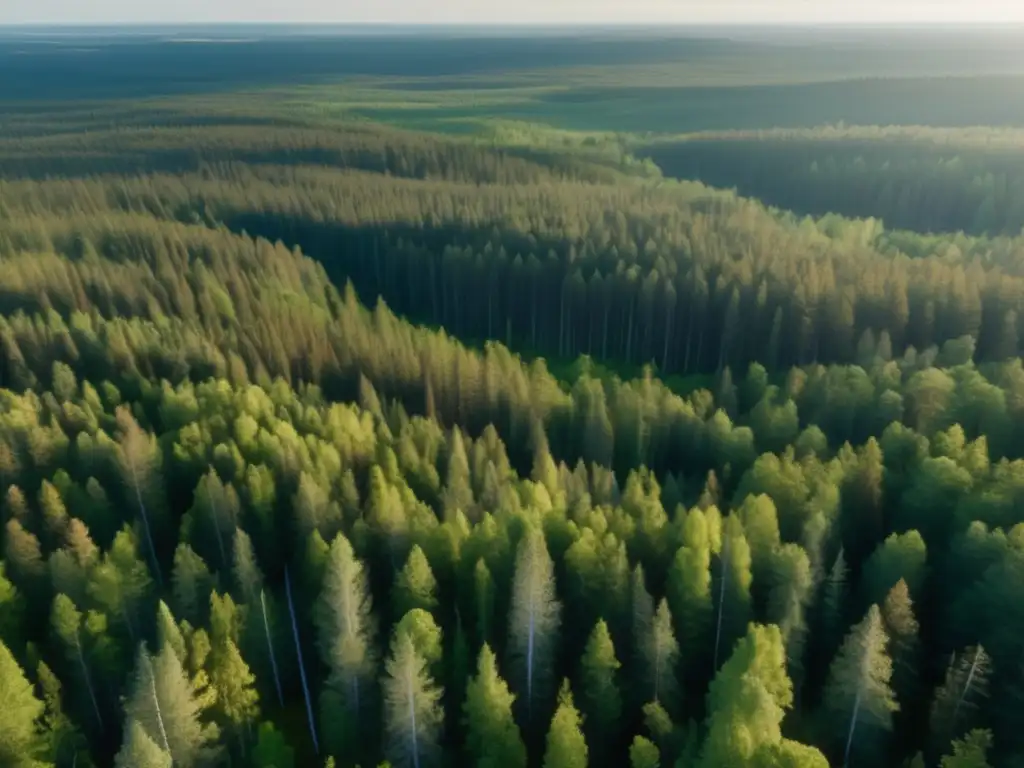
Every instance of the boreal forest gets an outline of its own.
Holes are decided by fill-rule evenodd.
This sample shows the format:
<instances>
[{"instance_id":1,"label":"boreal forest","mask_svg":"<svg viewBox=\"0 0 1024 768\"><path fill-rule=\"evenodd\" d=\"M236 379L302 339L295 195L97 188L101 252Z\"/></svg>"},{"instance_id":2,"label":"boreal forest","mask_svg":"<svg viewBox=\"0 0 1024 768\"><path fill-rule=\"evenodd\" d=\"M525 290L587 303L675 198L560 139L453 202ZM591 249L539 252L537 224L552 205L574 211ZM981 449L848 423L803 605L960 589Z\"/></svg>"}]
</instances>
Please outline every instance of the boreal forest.
<instances>
[{"instance_id":1,"label":"boreal forest","mask_svg":"<svg viewBox=\"0 0 1024 768\"><path fill-rule=\"evenodd\" d=\"M214 31L21 34L0 28L0 728L2 768L527 768L1020 768L1024 761L1024 65L1010 33L876 32L848 40L601 33L534 37L432 32L371 35Z\"/></svg>"}]
</instances>

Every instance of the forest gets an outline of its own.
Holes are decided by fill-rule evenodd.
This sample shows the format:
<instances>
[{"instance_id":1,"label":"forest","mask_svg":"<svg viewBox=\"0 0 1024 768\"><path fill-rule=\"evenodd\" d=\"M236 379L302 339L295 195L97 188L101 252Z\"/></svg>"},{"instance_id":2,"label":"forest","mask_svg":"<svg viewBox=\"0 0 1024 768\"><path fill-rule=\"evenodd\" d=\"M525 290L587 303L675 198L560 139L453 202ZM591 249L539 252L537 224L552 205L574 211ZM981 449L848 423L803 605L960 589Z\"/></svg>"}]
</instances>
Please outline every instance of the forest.
<instances>
[{"instance_id":1,"label":"forest","mask_svg":"<svg viewBox=\"0 0 1024 768\"><path fill-rule=\"evenodd\" d=\"M785 65L754 43L616 41L602 59L599 41L451 42L451 58L429 56L449 44L429 37L409 45L407 62L389 59L401 41L355 41L331 60L338 41L264 43L267 60L292 63L274 79L212 42L205 61L228 61L220 84L120 43L89 64L98 79L72 100L61 55L26 65L40 92L29 102L31 79L0 85L0 766L15 768L431 768L829 768L1016 768L1024 764L1024 157L1017 127L907 124L883 109L877 125L778 124L683 127L626 133L594 111L590 131L575 130L577 99L550 121L495 120L446 130L460 51L477 50L494 92L480 110L523 103L528 58L574 93L621 89L643 67L694 67L696 80L720 71L776 76L796 88L796 47ZM428 58L449 89L405 121L385 116L414 89L360 76L411 78ZM901 70L929 70L941 53L898 61ZM898 109L934 115L926 96ZM332 107L322 76L341 77ZM847 65L819 51L822 72ZM136 78L113 71L136 55ZM0 59L22 44L0 36Z\"/></svg>"}]
</instances>

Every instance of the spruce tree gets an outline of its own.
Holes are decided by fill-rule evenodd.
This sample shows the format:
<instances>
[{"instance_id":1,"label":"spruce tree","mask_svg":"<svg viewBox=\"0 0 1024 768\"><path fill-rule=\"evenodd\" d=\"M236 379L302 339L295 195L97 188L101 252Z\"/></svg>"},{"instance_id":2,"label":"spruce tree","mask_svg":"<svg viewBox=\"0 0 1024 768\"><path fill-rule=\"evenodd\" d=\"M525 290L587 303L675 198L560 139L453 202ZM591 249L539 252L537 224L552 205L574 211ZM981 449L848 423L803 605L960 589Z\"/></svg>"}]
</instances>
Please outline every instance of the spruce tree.
<instances>
[{"instance_id":1,"label":"spruce tree","mask_svg":"<svg viewBox=\"0 0 1024 768\"><path fill-rule=\"evenodd\" d=\"M527 761L526 751L521 735L512 715L512 708L515 698L499 675L495 655L488 646L484 645L479 655L476 674L469 680L463 709L466 723L466 746L468 763L475 768L525 768Z\"/></svg>"},{"instance_id":2,"label":"spruce tree","mask_svg":"<svg viewBox=\"0 0 1024 768\"><path fill-rule=\"evenodd\" d=\"M659 751L656 745L649 740L641 736L635 736L629 750L630 768L660 768L661 764Z\"/></svg>"},{"instance_id":3,"label":"spruce tree","mask_svg":"<svg viewBox=\"0 0 1024 768\"><path fill-rule=\"evenodd\" d=\"M971 730L962 740L954 741L952 745L952 753L942 758L939 768L992 768L987 758L988 752L992 745L992 733L986 730Z\"/></svg>"},{"instance_id":4,"label":"spruce tree","mask_svg":"<svg viewBox=\"0 0 1024 768\"><path fill-rule=\"evenodd\" d=\"M393 616L400 618L409 611L416 608L431 612L437 607L437 583L423 550L415 544L410 551L404 566L397 576L393 590L392 599Z\"/></svg>"},{"instance_id":5,"label":"spruce tree","mask_svg":"<svg viewBox=\"0 0 1024 768\"><path fill-rule=\"evenodd\" d=\"M172 768L172 757L154 741L143 727L136 720L130 720L125 729L124 741L115 759L115 768Z\"/></svg>"},{"instance_id":6,"label":"spruce tree","mask_svg":"<svg viewBox=\"0 0 1024 768\"><path fill-rule=\"evenodd\" d=\"M269 722L264 722L259 727L256 744L253 750L252 757L253 768L294 768L295 764L294 750L286 743L283 735Z\"/></svg>"},{"instance_id":7,"label":"spruce tree","mask_svg":"<svg viewBox=\"0 0 1024 768\"><path fill-rule=\"evenodd\" d=\"M46 768L47 738L40 728L41 719L44 713L44 704L36 696L23 671L6 645L0 642L0 701L3 705L3 714L0 718L0 765L16 768Z\"/></svg>"},{"instance_id":8,"label":"spruce tree","mask_svg":"<svg viewBox=\"0 0 1024 768\"><path fill-rule=\"evenodd\" d=\"M560 605L555 595L554 567L543 534L538 530L530 530L524 535L517 552L509 620L510 648L513 675L525 715L525 722L533 722L533 714L540 715L539 706L544 702L553 680L553 668L560 622Z\"/></svg>"},{"instance_id":9,"label":"spruce tree","mask_svg":"<svg viewBox=\"0 0 1024 768\"><path fill-rule=\"evenodd\" d=\"M588 741L594 749L595 759L603 762L607 757L609 747L616 743L623 708L622 699L616 678L621 665L616 657L613 642L606 623L601 619L595 626L589 638L580 662L580 703L584 716L584 725Z\"/></svg>"},{"instance_id":10,"label":"spruce tree","mask_svg":"<svg viewBox=\"0 0 1024 768\"><path fill-rule=\"evenodd\" d=\"M336 754L351 749L361 730L368 726L370 698L376 664L376 658L373 640L375 630L367 578L362 563L356 559L349 541L339 533L330 548L323 578L322 589L315 607L315 619L318 632L318 645L322 659L329 672L321 697L322 716L326 732L335 740L329 751Z\"/></svg>"},{"instance_id":11,"label":"spruce tree","mask_svg":"<svg viewBox=\"0 0 1024 768\"><path fill-rule=\"evenodd\" d=\"M384 707L385 753L391 765L397 768L421 768L439 764L441 760L440 737L444 719L441 704L443 692L430 676L427 661L417 649L409 633L400 629L396 633L392 643L391 656L386 662L383 686Z\"/></svg>"},{"instance_id":12,"label":"spruce tree","mask_svg":"<svg viewBox=\"0 0 1024 768\"><path fill-rule=\"evenodd\" d=\"M558 704L547 737L543 764L544 768L586 768L588 764L588 748L581 727L581 717L574 705L568 681L564 681L558 697Z\"/></svg>"},{"instance_id":13,"label":"spruce tree","mask_svg":"<svg viewBox=\"0 0 1024 768\"><path fill-rule=\"evenodd\" d=\"M133 676L125 705L126 721L136 721L156 745L171 755L174 765L183 768L201 766L214 759L219 751L217 744L218 732L215 726L202 722L202 709L192 682L172 648L165 646L156 656L150 656L145 647L140 645Z\"/></svg>"},{"instance_id":14,"label":"spruce tree","mask_svg":"<svg viewBox=\"0 0 1024 768\"><path fill-rule=\"evenodd\" d=\"M968 648L960 655L954 655L947 668L944 681L935 691L931 708L930 725L930 738L932 750L937 754L943 753L952 741L977 723L981 704L988 698L991 663L988 655L981 645Z\"/></svg>"},{"instance_id":15,"label":"spruce tree","mask_svg":"<svg viewBox=\"0 0 1024 768\"><path fill-rule=\"evenodd\" d=\"M888 653L888 639L878 606L872 606L863 620L850 631L830 667L828 679L823 695L824 706L838 752L843 755L843 765L851 765L851 758L857 758L857 762L867 764L873 758L883 754L887 735L892 730L893 714L899 708L890 685L892 674L892 662Z\"/></svg>"},{"instance_id":16,"label":"spruce tree","mask_svg":"<svg viewBox=\"0 0 1024 768\"><path fill-rule=\"evenodd\" d=\"M679 657L679 647L674 634L672 616L666 599L662 598L646 636L640 639L638 651L642 660L642 675L640 679L646 698L650 701L661 703L669 707L675 707L678 695L677 668Z\"/></svg>"}]
</instances>

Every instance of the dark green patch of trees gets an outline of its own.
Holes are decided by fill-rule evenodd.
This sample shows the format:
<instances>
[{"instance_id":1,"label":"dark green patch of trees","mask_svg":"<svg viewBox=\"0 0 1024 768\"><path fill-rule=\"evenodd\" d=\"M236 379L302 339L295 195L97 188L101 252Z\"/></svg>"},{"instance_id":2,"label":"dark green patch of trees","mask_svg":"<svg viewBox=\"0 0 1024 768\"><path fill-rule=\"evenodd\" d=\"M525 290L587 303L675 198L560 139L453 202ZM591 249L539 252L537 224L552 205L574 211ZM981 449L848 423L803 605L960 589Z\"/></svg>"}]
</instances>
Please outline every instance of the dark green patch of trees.
<instances>
[{"instance_id":1,"label":"dark green patch of trees","mask_svg":"<svg viewBox=\"0 0 1024 768\"><path fill-rule=\"evenodd\" d=\"M929 232L1019 236L1024 228L1024 135L1017 129L855 128L698 134L680 141L653 144L642 151L671 176L700 180L711 185L735 189L775 206L818 217L835 212L846 216L879 218L892 228Z\"/></svg>"}]
</instances>

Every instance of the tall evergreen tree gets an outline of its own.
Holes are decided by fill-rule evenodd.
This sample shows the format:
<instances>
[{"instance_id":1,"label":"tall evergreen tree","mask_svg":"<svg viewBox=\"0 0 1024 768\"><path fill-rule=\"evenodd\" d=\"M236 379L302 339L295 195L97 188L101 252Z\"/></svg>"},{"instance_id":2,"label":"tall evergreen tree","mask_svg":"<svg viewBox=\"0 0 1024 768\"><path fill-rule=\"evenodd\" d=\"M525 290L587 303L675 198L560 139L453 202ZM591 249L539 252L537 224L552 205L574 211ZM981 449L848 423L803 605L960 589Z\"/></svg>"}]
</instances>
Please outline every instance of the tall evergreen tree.
<instances>
[{"instance_id":1,"label":"tall evergreen tree","mask_svg":"<svg viewBox=\"0 0 1024 768\"><path fill-rule=\"evenodd\" d=\"M330 673L321 696L321 716L325 724L325 730L335 741L330 751L338 755L344 750L351 751L361 729L367 728L373 679L376 666L376 658L373 640L375 631L371 600L366 575L348 540L340 533L331 545L323 578L322 589L314 610L321 657Z\"/></svg>"},{"instance_id":2,"label":"tall evergreen tree","mask_svg":"<svg viewBox=\"0 0 1024 768\"><path fill-rule=\"evenodd\" d=\"M137 656L134 674L125 704L126 720L140 725L152 741L171 756L174 765L184 768L197 768L215 763L219 752L217 745L218 731L215 726L202 720L202 708L197 698L192 682L172 648L166 646L155 656L151 656L144 646L140 646Z\"/></svg>"},{"instance_id":3,"label":"tall evergreen tree","mask_svg":"<svg viewBox=\"0 0 1024 768\"><path fill-rule=\"evenodd\" d=\"M45 705L37 698L23 671L6 645L0 642L0 700L3 704L3 715L0 719L0 764L14 768L46 768L47 739L40 727Z\"/></svg>"},{"instance_id":4,"label":"tall evergreen tree","mask_svg":"<svg viewBox=\"0 0 1024 768\"><path fill-rule=\"evenodd\" d=\"M544 768L585 768L588 764L588 748L581 727L581 717L574 705L568 681L564 681L558 697L558 704L547 736L546 747L543 764Z\"/></svg>"},{"instance_id":5,"label":"tall evergreen tree","mask_svg":"<svg viewBox=\"0 0 1024 768\"><path fill-rule=\"evenodd\" d=\"M423 550L415 544L410 551L405 564L396 579L391 600L394 616L399 619L412 609L417 608L431 612L437 605L437 583Z\"/></svg>"},{"instance_id":6,"label":"tall evergreen tree","mask_svg":"<svg viewBox=\"0 0 1024 768\"><path fill-rule=\"evenodd\" d=\"M884 754L886 737L892 728L893 713L899 708L890 685L892 674L892 662L888 653L888 639L878 606L872 606L863 620L851 630L830 667L828 681L823 695L824 705L836 745L842 744L843 765L851 765L851 758L862 758L865 763L872 757Z\"/></svg>"},{"instance_id":7,"label":"tall evergreen tree","mask_svg":"<svg viewBox=\"0 0 1024 768\"><path fill-rule=\"evenodd\" d=\"M124 742L115 759L115 768L171 768L173 763L171 755L159 746L153 740L144 728L136 720L132 720L126 725Z\"/></svg>"},{"instance_id":8,"label":"tall evergreen tree","mask_svg":"<svg viewBox=\"0 0 1024 768\"><path fill-rule=\"evenodd\" d=\"M473 768L525 768L527 761L526 749L512 714L512 708L515 698L499 675L495 656L488 646L484 644L479 656L476 674L468 683L464 707L467 733L466 742L467 759Z\"/></svg>"},{"instance_id":9,"label":"tall evergreen tree","mask_svg":"<svg viewBox=\"0 0 1024 768\"><path fill-rule=\"evenodd\" d=\"M595 762L607 762L611 745L616 743L623 710L622 698L617 680L618 671L621 666L615 655L615 649L606 623L601 619L595 626L589 638L580 662L580 701L588 743L594 748Z\"/></svg>"},{"instance_id":10,"label":"tall evergreen tree","mask_svg":"<svg viewBox=\"0 0 1024 768\"><path fill-rule=\"evenodd\" d=\"M527 722L533 722L534 715L540 715L539 707L544 703L554 675L554 664L560 621L560 606L555 593L554 568L543 534L537 530L530 530L524 536L517 551L509 621L510 642L509 647L516 684Z\"/></svg>"},{"instance_id":11,"label":"tall evergreen tree","mask_svg":"<svg viewBox=\"0 0 1024 768\"><path fill-rule=\"evenodd\" d=\"M443 725L443 712L440 704L443 693L427 672L427 662L417 650L409 633L400 629L393 639L391 655L386 664L386 675L383 685L385 716L385 752L391 765L400 768L411 766L416 768L440 764L440 736Z\"/></svg>"},{"instance_id":12,"label":"tall evergreen tree","mask_svg":"<svg viewBox=\"0 0 1024 768\"><path fill-rule=\"evenodd\" d=\"M983 647L979 645L966 649L963 653L953 656L947 668L944 681L935 691L932 703L930 721L931 746L935 753L942 753L953 740L977 724L981 705L988 698L991 662Z\"/></svg>"}]
</instances>

